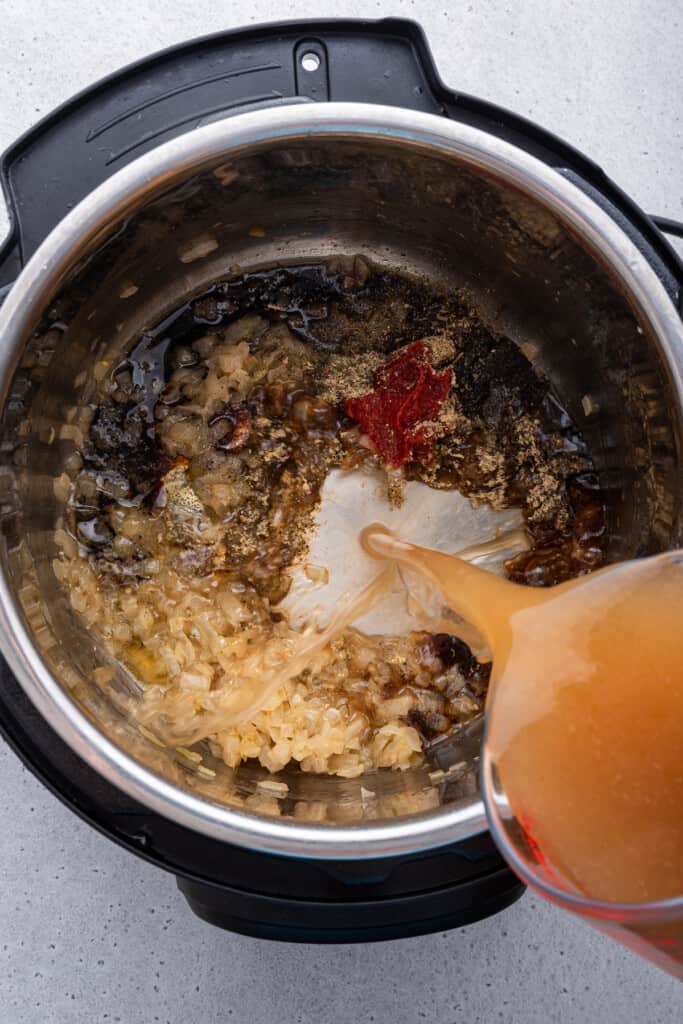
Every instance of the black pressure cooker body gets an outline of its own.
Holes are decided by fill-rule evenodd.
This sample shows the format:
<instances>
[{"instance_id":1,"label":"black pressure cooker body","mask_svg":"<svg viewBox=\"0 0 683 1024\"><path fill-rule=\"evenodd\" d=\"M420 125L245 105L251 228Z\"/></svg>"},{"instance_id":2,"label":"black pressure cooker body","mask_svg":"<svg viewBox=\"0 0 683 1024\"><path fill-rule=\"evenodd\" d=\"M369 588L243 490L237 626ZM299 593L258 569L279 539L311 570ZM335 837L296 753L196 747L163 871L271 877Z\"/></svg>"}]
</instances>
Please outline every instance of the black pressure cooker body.
<instances>
[{"instance_id":1,"label":"black pressure cooker body","mask_svg":"<svg viewBox=\"0 0 683 1024\"><path fill-rule=\"evenodd\" d=\"M647 217L591 161L539 127L487 103L447 89L439 79L421 29L413 22L391 19L380 21L324 21L263 26L199 39L148 58L100 82L47 117L6 152L0 165L0 174L10 210L11 230L0 256L0 300L33 252L67 212L104 180L143 153L199 125L262 106L331 101L353 101L411 108L463 122L513 143L563 173L608 211L645 255L679 310L683 291L683 267L659 228L681 235L681 225ZM86 821L128 849L174 874L193 911L213 924L249 935L290 941L331 942L371 941L426 933L465 925L500 911L519 898L525 888L501 860L488 833L419 854L357 860L324 860L279 856L227 845L156 814L104 780L62 741L33 706L3 660L0 693L0 731L23 761L46 786Z\"/></svg>"}]
</instances>

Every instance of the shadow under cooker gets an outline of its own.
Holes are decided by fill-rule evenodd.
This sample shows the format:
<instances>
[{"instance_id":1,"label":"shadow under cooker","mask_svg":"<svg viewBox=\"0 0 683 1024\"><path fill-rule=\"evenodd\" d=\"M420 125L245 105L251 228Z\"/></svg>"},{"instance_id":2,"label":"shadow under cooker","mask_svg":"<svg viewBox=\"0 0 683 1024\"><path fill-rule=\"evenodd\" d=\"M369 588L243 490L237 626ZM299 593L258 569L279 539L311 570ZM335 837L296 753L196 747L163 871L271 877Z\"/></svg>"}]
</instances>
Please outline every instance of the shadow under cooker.
<instances>
[{"instance_id":1,"label":"shadow under cooker","mask_svg":"<svg viewBox=\"0 0 683 1024\"><path fill-rule=\"evenodd\" d=\"M611 271L557 216L497 173L396 131L352 131L342 122L334 133L287 133L202 159L202 164L157 184L143 207L107 224L70 268L57 297L45 305L33 344L37 361L18 372L5 408L5 438L17 487L3 509L9 580L19 592L38 647L49 636L42 655L66 681L94 718L105 717L101 694L83 682L96 662L91 639L80 629L51 576L52 534L58 509L54 495L55 453L68 458L69 442L47 443L69 407L82 399L97 361L119 359L144 329L230 271L356 254L450 287L466 288L494 329L537 345L536 358L586 438L613 512L611 560L657 551L680 544L679 382L673 382L650 329L620 290ZM153 811L102 777L58 737L5 668L0 702L3 731L34 771L86 818L133 850L176 873L193 909L210 921L251 934L311 941L343 941L394 937L450 927L486 916L515 900L523 888L501 862L487 834L473 775L440 794L444 803L462 812L451 844L432 850L426 835L419 849L386 855L307 856L295 848L287 858L227 844ZM360 780L311 779L299 796L344 805L344 824L364 840ZM108 735L158 772L178 773L123 723L109 715ZM390 773L385 784L393 806L425 784L425 772ZM678 264L663 268L657 254L648 250L648 259L676 294ZM11 436L29 408L33 426L30 438ZM248 793L264 772L241 771L239 789ZM183 259L197 245L206 251L200 259ZM38 589L32 605L27 585Z\"/></svg>"}]
</instances>

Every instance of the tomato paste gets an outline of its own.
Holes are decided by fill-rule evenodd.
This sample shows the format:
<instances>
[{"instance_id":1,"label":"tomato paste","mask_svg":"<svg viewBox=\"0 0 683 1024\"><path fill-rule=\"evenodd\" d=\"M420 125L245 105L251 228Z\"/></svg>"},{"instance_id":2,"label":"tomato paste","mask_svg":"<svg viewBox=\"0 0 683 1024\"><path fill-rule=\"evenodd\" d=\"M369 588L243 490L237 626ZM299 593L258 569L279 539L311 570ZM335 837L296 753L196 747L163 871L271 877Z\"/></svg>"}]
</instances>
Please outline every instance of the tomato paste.
<instances>
[{"instance_id":1,"label":"tomato paste","mask_svg":"<svg viewBox=\"0 0 683 1024\"><path fill-rule=\"evenodd\" d=\"M431 351L423 341L415 341L376 371L373 390L363 396L346 399L344 406L346 414L358 424L373 446L389 465L396 468L411 460L427 462L431 455L432 439L429 432L422 424L435 420L447 396L452 380L451 370L436 372L431 365Z\"/></svg>"}]
</instances>

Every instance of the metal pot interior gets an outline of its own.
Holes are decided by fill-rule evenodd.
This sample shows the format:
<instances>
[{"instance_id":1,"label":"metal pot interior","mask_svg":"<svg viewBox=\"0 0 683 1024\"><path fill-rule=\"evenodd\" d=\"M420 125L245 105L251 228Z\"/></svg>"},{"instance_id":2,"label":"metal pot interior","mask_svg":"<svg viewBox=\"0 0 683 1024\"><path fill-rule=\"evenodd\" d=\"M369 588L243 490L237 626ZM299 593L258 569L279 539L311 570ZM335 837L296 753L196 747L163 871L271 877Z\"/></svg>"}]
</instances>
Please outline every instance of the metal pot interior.
<instances>
[{"instance_id":1,"label":"metal pot interior","mask_svg":"<svg viewBox=\"0 0 683 1024\"><path fill-rule=\"evenodd\" d=\"M213 781L203 778L177 753L151 745L117 710L117 703L93 681L93 669L102 663L96 640L80 625L52 571L54 527L62 511L53 486L74 446L60 429L66 421L76 423L95 396L102 365L118 362L144 330L214 281L240 270L360 254L376 263L468 291L493 328L536 350L535 360L586 437L612 508L610 559L618 559L661 550L681 543L680 415L675 390L648 324L596 253L591 253L577 234L532 196L456 156L398 137L355 137L341 133L335 137L280 138L224 153L200 169L152 184L139 208L124 220L102 224L97 239L65 273L57 295L35 312L41 321L26 346L4 409L3 519L5 574L34 641L49 669L96 725L123 750L178 787L210 801L292 821L353 825L459 808L462 836L484 828L476 776L477 738L442 748L437 768L445 770L464 759L467 764L445 776L430 767L402 772L384 771L352 781L283 771L288 793L282 799L258 785L269 777L262 767L221 768Z\"/></svg>"}]
</instances>

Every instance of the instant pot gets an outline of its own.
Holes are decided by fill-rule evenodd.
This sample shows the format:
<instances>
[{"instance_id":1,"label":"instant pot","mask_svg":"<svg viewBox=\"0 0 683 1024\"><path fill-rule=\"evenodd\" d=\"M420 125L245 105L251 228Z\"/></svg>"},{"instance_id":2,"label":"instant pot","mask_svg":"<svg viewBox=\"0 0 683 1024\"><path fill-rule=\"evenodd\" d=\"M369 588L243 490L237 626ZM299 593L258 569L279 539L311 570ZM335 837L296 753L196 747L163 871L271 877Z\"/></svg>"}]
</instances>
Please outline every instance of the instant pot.
<instances>
[{"instance_id":1,"label":"instant pot","mask_svg":"<svg viewBox=\"0 0 683 1024\"><path fill-rule=\"evenodd\" d=\"M519 897L524 887L502 862L490 838L477 783L479 736L476 725L435 748L422 768L342 780L286 770L275 778L252 764L205 778L183 754L153 745L120 711L115 695L125 679L99 686L97 643L74 614L52 571L54 532L62 512L56 480L69 472L81 411L95 393L100 372L179 304L232 273L280 264L359 257L467 292L493 328L526 345L588 443L611 510L609 559L647 554L682 544L683 326L681 322L683 267L662 232L683 233L680 225L647 216L589 160L544 130L485 102L451 91L440 82L420 28L404 20L276 24L208 37L158 54L101 82L58 109L8 150L0 168L11 217L11 232L0 254L0 376L2 381L0 639L3 655L0 726L6 739L35 774L76 813L122 845L172 873L195 912L212 923L251 935L299 941L358 941L411 935L463 925L501 910Z\"/></svg>"}]
</instances>

